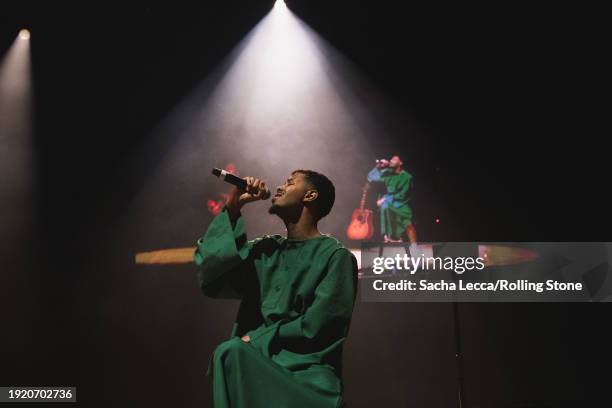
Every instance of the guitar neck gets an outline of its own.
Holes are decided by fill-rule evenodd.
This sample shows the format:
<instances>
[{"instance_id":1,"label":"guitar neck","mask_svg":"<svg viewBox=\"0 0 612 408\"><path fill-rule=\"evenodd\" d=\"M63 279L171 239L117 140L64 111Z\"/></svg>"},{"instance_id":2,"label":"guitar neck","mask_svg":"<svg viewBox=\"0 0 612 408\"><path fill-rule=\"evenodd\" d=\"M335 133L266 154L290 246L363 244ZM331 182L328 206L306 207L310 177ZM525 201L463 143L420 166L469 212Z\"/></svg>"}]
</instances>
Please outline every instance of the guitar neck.
<instances>
[{"instance_id":1,"label":"guitar neck","mask_svg":"<svg viewBox=\"0 0 612 408\"><path fill-rule=\"evenodd\" d=\"M363 188L362 193L360 204L360 210L362 211L364 210L366 197L367 191L369 187L369 183L366 183Z\"/></svg>"}]
</instances>

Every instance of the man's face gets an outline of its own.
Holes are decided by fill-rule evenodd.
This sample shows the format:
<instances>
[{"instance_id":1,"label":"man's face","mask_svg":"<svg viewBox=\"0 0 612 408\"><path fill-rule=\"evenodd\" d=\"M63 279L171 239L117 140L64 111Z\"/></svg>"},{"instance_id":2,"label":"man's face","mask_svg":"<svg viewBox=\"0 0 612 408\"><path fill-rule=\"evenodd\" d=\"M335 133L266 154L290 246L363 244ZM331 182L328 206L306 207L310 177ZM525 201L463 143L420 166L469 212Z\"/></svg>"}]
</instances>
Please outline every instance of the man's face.
<instances>
[{"instance_id":1,"label":"man's face","mask_svg":"<svg viewBox=\"0 0 612 408\"><path fill-rule=\"evenodd\" d=\"M277 187L276 193L272 199L272 205L268 211L272 214L277 214L285 209L289 209L298 208L302 205L304 197L307 191L312 189L305 178L304 174L297 172L291 175L285 182L283 185Z\"/></svg>"},{"instance_id":2,"label":"man's face","mask_svg":"<svg viewBox=\"0 0 612 408\"><path fill-rule=\"evenodd\" d=\"M389 163L390 167L395 168L396 168L402 165L402 162L398 155L392 157Z\"/></svg>"}]
</instances>

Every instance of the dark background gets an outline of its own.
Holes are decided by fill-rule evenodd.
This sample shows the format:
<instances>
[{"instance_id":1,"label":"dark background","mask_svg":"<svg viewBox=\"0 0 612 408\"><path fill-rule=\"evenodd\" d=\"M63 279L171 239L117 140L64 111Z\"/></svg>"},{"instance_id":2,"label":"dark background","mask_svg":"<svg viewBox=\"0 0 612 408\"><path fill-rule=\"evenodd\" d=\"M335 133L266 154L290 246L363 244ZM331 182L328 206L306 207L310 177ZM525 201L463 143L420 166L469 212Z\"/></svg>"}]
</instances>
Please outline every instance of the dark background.
<instances>
[{"instance_id":1,"label":"dark background","mask_svg":"<svg viewBox=\"0 0 612 408\"><path fill-rule=\"evenodd\" d=\"M0 385L75 385L82 406L211 406L211 381L203 375L213 348L228 335L237 304L204 298L197 292L192 268L119 268L134 254L115 239L120 218L147 175L145 164L133 165L153 128L213 68L271 8L271 1L227 1L163 7L136 1L117 7L101 3L71 7L51 3L11 7L0 16L0 53L6 53L20 28L30 28L36 117L34 207L33 221L22 243L1 263L3 280ZM408 165L421 184L436 192L445 212L434 214L415 197L417 224L425 241L611 241L607 194L609 167L602 117L603 26L597 10L563 8L559 5L501 4L402 6L392 3L305 0L287 2L295 14L339 50L394 102L395 109L417 119L423 136L410 142L427 154ZM611 398L603 384L609 364L611 338L606 329L610 311L607 304L461 304L460 311L465 359L466 396L469 407L513 407L606 406ZM457 405L451 304L371 304L358 302L345 354L346 398L351 407L392 406L448 407ZM202 231L208 221L198 219L193 231ZM437 227L430 220L439 215L444 223ZM389 135L403 145L405 135Z\"/></svg>"}]
</instances>

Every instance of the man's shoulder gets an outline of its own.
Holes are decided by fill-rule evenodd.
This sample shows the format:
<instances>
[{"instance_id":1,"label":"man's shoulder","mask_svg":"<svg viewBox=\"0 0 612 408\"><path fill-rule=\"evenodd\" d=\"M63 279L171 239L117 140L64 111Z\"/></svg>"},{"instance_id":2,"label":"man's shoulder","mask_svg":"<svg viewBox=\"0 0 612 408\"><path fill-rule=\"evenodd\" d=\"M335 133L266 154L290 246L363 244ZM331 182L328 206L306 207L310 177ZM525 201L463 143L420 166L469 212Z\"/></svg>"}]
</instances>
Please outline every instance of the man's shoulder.
<instances>
[{"instance_id":1,"label":"man's shoulder","mask_svg":"<svg viewBox=\"0 0 612 408\"><path fill-rule=\"evenodd\" d=\"M321 234L327 239L324 239L324 241L328 246L339 249L342 248L346 249L342 243L336 238L330 234Z\"/></svg>"},{"instance_id":2,"label":"man's shoulder","mask_svg":"<svg viewBox=\"0 0 612 408\"><path fill-rule=\"evenodd\" d=\"M327 244L325 255L327 268L332 267L336 267L339 265L347 265L352 264L356 279L358 267L359 263L355 255L351 250L347 248L338 240L332 236L328 235Z\"/></svg>"},{"instance_id":3,"label":"man's shoulder","mask_svg":"<svg viewBox=\"0 0 612 408\"><path fill-rule=\"evenodd\" d=\"M353 256L353 253L347 248L336 238L328 234L324 234L327 239L324 240L325 244L324 246L329 257L336 255L337 256L345 255L349 255Z\"/></svg>"},{"instance_id":4,"label":"man's shoulder","mask_svg":"<svg viewBox=\"0 0 612 408\"><path fill-rule=\"evenodd\" d=\"M343 245L341 241L329 234L322 234L322 236L314 239L308 244L314 244L315 251L319 253L326 253L330 256L338 251L342 252L353 253ZM249 241L253 246L257 246L261 245L266 247L270 245L281 248L287 239L287 238L278 234L266 234Z\"/></svg>"},{"instance_id":5,"label":"man's shoulder","mask_svg":"<svg viewBox=\"0 0 612 408\"><path fill-rule=\"evenodd\" d=\"M284 238L280 235L276 234L267 234L256 238L249 241L251 245L256 246L254 245L263 244L280 244Z\"/></svg>"}]
</instances>

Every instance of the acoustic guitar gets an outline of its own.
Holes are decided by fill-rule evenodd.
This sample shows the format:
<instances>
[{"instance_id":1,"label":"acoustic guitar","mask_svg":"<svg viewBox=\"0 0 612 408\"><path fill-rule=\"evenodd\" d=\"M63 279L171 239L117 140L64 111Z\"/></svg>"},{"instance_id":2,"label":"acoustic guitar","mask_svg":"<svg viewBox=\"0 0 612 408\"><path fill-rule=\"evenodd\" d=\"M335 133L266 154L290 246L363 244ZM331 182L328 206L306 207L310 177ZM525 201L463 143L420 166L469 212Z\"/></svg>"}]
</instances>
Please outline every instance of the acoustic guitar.
<instances>
[{"instance_id":1,"label":"acoustic guitar","mask_svg":"<svg viewBox=\"0 0 612 408\"><path fill-rule=\"evenodd\" d=\"M347 235L349 239L356 240L370 239L373 236L374 232L372 217L373 211L365 208L364 209L367 191L371 183L367 182L363 188L359 209L353 210L352 217L350 224L347 229Z\"/></svg>"}]
</instances>

